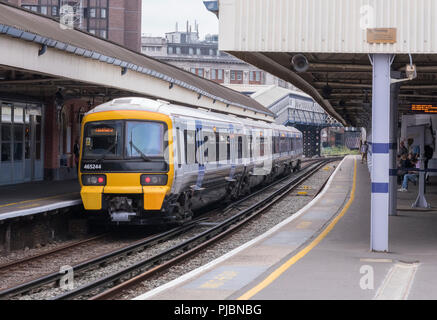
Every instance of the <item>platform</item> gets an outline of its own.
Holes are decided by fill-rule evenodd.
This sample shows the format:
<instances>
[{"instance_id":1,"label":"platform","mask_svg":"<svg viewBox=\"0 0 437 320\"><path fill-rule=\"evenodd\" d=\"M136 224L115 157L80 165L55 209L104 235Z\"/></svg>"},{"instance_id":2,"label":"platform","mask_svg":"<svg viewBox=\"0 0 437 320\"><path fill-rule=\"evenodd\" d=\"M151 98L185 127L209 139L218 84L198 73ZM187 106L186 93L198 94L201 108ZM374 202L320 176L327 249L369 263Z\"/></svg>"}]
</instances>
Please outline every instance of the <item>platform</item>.
<instances>
[{"instance_id":1,"label":"platform","mask_svg":"<svg viewBox=\"0 0 437 320\"><path fill-rule=\"evenodd\" d=\"M141 295L135 299L185 300L198 299L204 300L243 299L268 300L319 299L437 299L437 211L408 210L417 195L412 184L408 193L400 193L398 216L389 217L390 233L390 253L376 253L370 251L370 177L366 166L357 161L358 157L348 156L339 166L324 190L313 202L290 218L260 237L201 268L197 269L166 285ZM432 204L437 203L437 193L432 190L437 187L432 185L427 188L428 201Z\"/></svg>"},{"instance_id":2,"label":"platform","mask_svg":"<svg viewBox=\"0 0 437 320\"><path fill-rule=\"evenodd\" d=\"M0 221L19 217L32 215L81 204L80 193L80 184L75 178L74 180L58 181L49 181L20 184L0 187Z\"/></svg>"}]
</instances>

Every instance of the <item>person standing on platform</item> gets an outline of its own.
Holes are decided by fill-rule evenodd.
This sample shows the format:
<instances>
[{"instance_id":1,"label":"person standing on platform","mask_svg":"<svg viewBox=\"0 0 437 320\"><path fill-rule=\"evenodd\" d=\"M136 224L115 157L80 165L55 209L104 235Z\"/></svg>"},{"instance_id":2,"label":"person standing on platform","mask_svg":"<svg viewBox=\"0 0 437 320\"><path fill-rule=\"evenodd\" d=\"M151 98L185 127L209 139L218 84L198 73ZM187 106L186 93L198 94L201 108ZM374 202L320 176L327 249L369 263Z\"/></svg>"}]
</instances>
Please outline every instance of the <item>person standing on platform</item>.
<instances>
[{"instance_id":1,"label":"person standing on platform","mask_svg":"<svg viewBox=\"0 0 437 320\"><path fill-rule=\"evenodd\" d=\"M73 151L74 155L74 159L76 167L78 167L79 161L80 149L79 144L77 139L76 139L74 144Z\"/></svg>"},{"instance_id":2,"label":"person standing on platform","mask_svg":"<svg viewBox=\"0 0 437 320\"><path fill-rule=\"evenodd\" d=\"M367 164L367 159L368 145L366 140L362 145L360 151L362 156L361 163L364 163L364 160Z\"/></svg>"}]
</instances>

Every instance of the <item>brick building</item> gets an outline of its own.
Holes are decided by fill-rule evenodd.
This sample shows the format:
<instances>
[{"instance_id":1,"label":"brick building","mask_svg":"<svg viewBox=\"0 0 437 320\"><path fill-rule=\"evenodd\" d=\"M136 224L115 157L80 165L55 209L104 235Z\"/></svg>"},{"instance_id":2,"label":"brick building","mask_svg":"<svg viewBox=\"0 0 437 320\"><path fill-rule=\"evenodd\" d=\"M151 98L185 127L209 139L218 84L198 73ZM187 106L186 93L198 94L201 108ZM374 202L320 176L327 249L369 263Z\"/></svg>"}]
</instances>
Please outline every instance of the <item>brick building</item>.
<instances>
[{"instance_id":1,"label":"brick building","mask_svg":"<svg viewBox=\"0 0 437 320\"><path fill-rule=\"evenodd\" d=\"M65 20L64 22L71 18L75 27L82 29L95 35L115 42L136 51L140 51L141 45L141 0L2 0L54 18Z\"/></svg>"}]
</instances>

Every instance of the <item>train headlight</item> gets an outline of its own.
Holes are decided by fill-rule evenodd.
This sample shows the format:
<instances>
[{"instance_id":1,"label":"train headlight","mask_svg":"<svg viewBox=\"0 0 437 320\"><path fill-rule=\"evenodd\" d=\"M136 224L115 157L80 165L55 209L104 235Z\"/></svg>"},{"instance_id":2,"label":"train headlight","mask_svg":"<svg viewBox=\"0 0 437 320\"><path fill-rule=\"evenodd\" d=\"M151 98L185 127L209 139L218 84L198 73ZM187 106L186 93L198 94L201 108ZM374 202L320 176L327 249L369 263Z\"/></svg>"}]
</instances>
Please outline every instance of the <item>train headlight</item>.
<instances>
[{"instance_id":1,"label":"train headlight","mask_svg":"<svg viewBox=\"0 0 437 320\"><path fill-rule=\"evenodd\" d=\"M152 186L163 185L167 185L168 178L167 175L142 175L141 178L141 185L146 186Z\"/></svg>"},{"instance_id":2,"label":"train headlight","mask_svg":"<svg viewBox=\"0 0 437 320\"><path fill-rule=\"evenodd\" d=\"M106 176L104 175L82 175L82 184L86 186L105 186L106 184Z\"/></svg>"}]
</instances>

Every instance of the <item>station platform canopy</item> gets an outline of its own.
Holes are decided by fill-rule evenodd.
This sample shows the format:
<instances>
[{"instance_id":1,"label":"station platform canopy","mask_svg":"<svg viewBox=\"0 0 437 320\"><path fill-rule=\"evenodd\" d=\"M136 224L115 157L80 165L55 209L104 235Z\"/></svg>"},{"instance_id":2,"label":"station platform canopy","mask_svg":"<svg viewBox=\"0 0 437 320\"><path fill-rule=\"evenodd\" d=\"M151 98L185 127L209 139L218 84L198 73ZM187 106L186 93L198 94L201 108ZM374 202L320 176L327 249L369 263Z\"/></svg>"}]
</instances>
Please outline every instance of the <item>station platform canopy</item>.
<instances>
[{"instance_id":1,"label":"station platform canopy","mask_svg":"<svg viewBox=\"0 0 437 320\"><path fill-rule=\"evenodd\" d=\"M117 44L63 24L56 20L10 4L0 2L0 87L0 95L4 97L34 99L42 99L55 96L58 92L62 94L64 100L73 99L90 99L99 103L118 97L135 95L155 99L162 99L177 104L194 107L200 107L218 112L227 113L258 120L274 121L273 114L256 101L240 93L181 69L128 49Z\"/></svg>"},{"instance_id":2,"label":"station platform canopy","mask_svg":"<svg viewBox=\"0 0 437 320\"><path fill-rule=\"evenodd\" d=\"M219 0L218 7L212 12L219 14L220 32L219 49L235 56L289 82L310 95L331 115L345 125L357 127L368 127L371 122L372 84L372 64L369 54L393 54L392 69L392 78L404 78L406 65L414 64L417 68L417 76L414 80L400 83L399 97L399 114L411 113L413 104L434 105L437 101L436 73L437 69L437 2L428 0L370 0L366 1L358 0L273 0L269 1L255 0ZM298 71L292 61L294 57L301 58L300 62L305 62Z\"/></svg>"}]
</instances>

